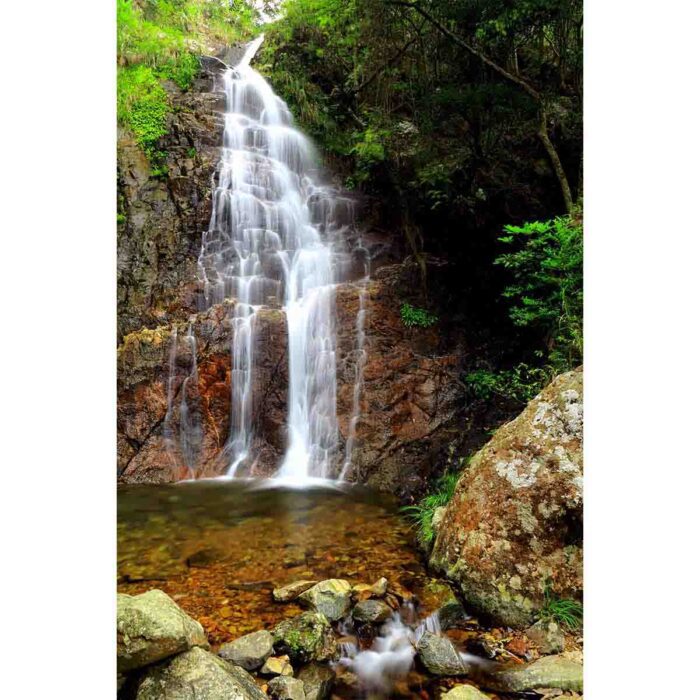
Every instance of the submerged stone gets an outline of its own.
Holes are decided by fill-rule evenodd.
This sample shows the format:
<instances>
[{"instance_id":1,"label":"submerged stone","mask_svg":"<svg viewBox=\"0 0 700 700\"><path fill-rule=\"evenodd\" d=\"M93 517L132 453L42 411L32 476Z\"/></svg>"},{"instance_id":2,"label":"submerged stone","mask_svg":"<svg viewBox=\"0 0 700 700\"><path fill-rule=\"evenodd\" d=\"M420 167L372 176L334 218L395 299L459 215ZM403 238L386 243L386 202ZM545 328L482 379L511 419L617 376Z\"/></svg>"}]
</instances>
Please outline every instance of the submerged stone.
<instances>
[{"instance_id":1,"label":"submerged stone","mask_svg":"<svg viewBox=\"0 0 700 700\"><path fill-rule=\"evenodd\" d=\"M270 681L268 685L268 690L269 696L275 700L306 700L304 685L302 681L289 676L278 676Z\"/></svg>"},{"instance_id":2,"label":"submerged stone","mask_svg":"<svg viewBox=\"0 0 700 700\"><path fill-rule=\"evenodd\" d=\"M306 663L310 661L327 661L336 657L337 647L333 631L328 621L324 615L314 612L306 612L293 618L279 623L273 630L274 648L277 653L286 654L294 661L300 663Z\"/></svg>"},{"instance_id":3,"label":"submerged stone","mask_svg":"<svg viewBox=\"0 0 700 700\"><path fill-rule=\"evenodd\" d=\"M300 580L279 588L275 588L273 591L273 599L277 602L288 602L294 600L307 590L316 585L317 581L311 580Z\"/></svg>"},{"instance_id":4,"label":"submerged stone","mask_svg":"<svg viewBox=\"0 0 700 700\"><path fill-rule=\"evenodd\" d=\"M298 597L300 602L325 616L330 621L336 621L346 616L351 606L351 586L347 581L339 579L329 579L318 583L307 590Z\"/></svg>"},{"instance_id":5,"label":"submerged stone","mask_svg":"<svg viewBox=\"0 0 700 700\"><path fill-rule=\"evenodd\" d=\"M198 648L194 648L167 661L149 669L138 685L136 700L162 700L166 699L182 700L265 700L267 696L259 688L250 674L240 667L229 663L208 652Z\"/></svg>"},{"instance_id":6,"label":"submerged stone","mask_svg":"<svg viewBox=\"0 0 700 700\"><path fill-rule=\"evenodd\" d=\"M209 648L206 636L200 623L188 616L167 594L157 588L139 595L117 594L117 666L119 672L130 671L156 662L195 646Z\"/></svg>"},{"instance_id":7,"label":"submerged stone","mask_svg":"<svg viewBox=\"0 0 700 700\"><path fill-rule=\"evenodd\" d=\"M418 655L425 668L434 675L449 676L462 675L466 673L467 669L458 651L449 639L430 632L425 632L417 644Z\"/></svg>"},{"instance_id":8,"label":"submerged stone","mask_svg":"<svg viewBox=\"0 0 700 700\"><path fill-rule=\"evenodd\" d=\"M562 656L546 656L531 663L518 666L508 667L491 673L487 679L488 687L500 692L521 692L538 688L554 688L566 691L583 692L583 668L582 664Z\"/></svg>"},{"instance_id":9,"label":"submerged stone","mask_svg":"<svg viewBox=\"0 0 700 700\"><path fill-rule=\"evenodd\" d=\"M268 631L260 630L243 636L231 642L222 645L219 650L218 655L228 661L250 671L259 668L273 652L273 637Z\"/></svg>"}]
</instances>

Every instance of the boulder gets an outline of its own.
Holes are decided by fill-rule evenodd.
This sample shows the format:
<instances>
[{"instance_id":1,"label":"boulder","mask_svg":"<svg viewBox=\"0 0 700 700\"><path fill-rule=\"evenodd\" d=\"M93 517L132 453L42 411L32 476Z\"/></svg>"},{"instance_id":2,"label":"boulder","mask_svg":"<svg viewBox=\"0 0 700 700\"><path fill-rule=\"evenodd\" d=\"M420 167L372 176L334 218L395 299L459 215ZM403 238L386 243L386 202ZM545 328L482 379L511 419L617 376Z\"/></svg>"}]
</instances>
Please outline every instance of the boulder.
<instances>
[{"instance_id":1,"label":"boulder","mask_svg":"<svg viewBox=\"0 0 700 700\"><path fill-rule=\"evenodd\" d=\"M156 588L145 593L134 596L123 594L117 595L117 666L119 672L130 671L156 662L196 646L208 649L209 645L202 626L195 620L190 617L165 593Z\"/></svg>"},{"instance_id":2,"label":"boulder","mask_svg":"<svg viewBox=\"0 0 700 700\"><path fill-rule=\"evenodd\" d=\"M273 591L273 599L277 602L288 602L294 600L307 590L316 584L318 581L300 580L279 588L275 588Z\"/></svg>"},{"instance_id":3,"label":"boulder","mask_svg":"<svg viewBox=\"0 0 700 700\"><path fill-rule=\"evenodd\" d=\"M454 687L448 692L442 695L442 700L490 700L490 698L473 685L460 685Z\"/></svg>"},{"instance_id":4,"label":"boulder","mask_svg":"<svg viewBox=\"0 0 700 700\"><path fill-rule=\"evenodd\" d=\"M392 609L385 603L379 600L369 599L358 603L352 610L352 616L355 621L363 623L380 623L386 621L392 614Z\"/></svg>"},{"instance_id":5,"label":"boulder","mask_svg":"<svg viewBox=\"0 0 700 700\"><path fill-rule=\"evenodd\" d=\"M336 621L346 616L351 606L351 586L347 581L339 579L329 579L318 583L302 593L299 597L300 603L322 614L330 621Z\"/></svg>"},{"instance_id":6,"label":"boulder","mask_svg":"<svg viewBox=\"0 0 700 700\"><path fill-rule=\"evenodd\" d=\"M296 663L306 663L312 661L328 661L334 659L337 654L337 645L333 631L328 621L324 615L314 612L306 612L291 619L280 622L273 630L274 648L277 653L288 655Z\"/></svg>"},{"instance_id":7,"label":"boulder","mask_svg":"<svg viewBox=\"0 0 700 700\"><path fill-rule=\"evenodd\" d=\"M583 668L582 664L562 656L545 656L531 663L504 668L491 673L483 684L498 692L516 693L534 689L547 688L554 688L566 691L583 692Z\"/></svg>"},{"instance_id":8,"label":"boulder","mask_svg":"<svg viewBox=\"0 0 700 700\"><path fill-rule=\"evenodd\" d=\"M335 678L335 672L327 666L313 663L302 668L298 675L299 680L303 682L306 700L326 700L330 697Z\"/></svg>"},{"instance_id":9,"label":"boulder","mask_svg":"<svg viewBox=\"0 0 700 700\"><path fill-rule=\"evenodd\" d=\"M222 645L217 654L222 658L249 671L259 669L273 652L273 637L268 631L260 630L243 636L231 642Z\"/></svg>"},{"instance_id":10,"label":"boulder","mask_svg":"<svg viewBox=\"0 0 700 700\"><path fill-rule=\"evenodd\" d=\"M288 656L284 655L279 657L271 657L266 660L260 671L261 675L279 676L277 675L290 676L294 675L294 670L290 663L290 660Z\"/></svg>"},{"instance_id":11,"label":"boulder","mask_svg":"<svg viewBox=\"0 0 700 700\"><path fill-rule=\"evenodd\" d=\"M526 630L526 635L537 647L542 654L556 654L563 651L565 641L563 632L558 624L553 621L540 620L532 626Z\"/></svg>"},{"instance_id":12,"label":"boulder","mask_svg":"<svg viewBox=\"0 0 700 700\"><path fill-rule=\"evenodd\" d=\"M536 611L543 605L546 583L554 595L564 598L580 599L582 595L582 431L583 389L581 368L559 376L536 397L516 419L498 429L489 443L475 455L462 475L437 531L435 544L430 559L431 566L444 574L458 586L467 603L484 618L516 628L525 628L534 621Z\"/></svg>"},{"instance_id":13,"label":"boulder","mask_svg":"<svg viewBox=\"0 0 700 700\"><path fill-rule=\"evenodd\" d=\"M269 696L275 700L306 700L305 697L304 685L302 681L289 676L278 676L269 682L268 687Z\"/></svg>"},{"instance_id":14,"label":"boulder","mask_svg":"<svg viewBox=\"0 0 700 700\"><path fill-rule=\"evenodd\" d=\"M456 648L448 638L429 632L425 632L417 644L417 653L424 667L432 674L442 676L454 676L463 675L467 672L467 668Z\"/></svg>"},{"instance_id":15,"label":"boulder","mask_svg":"<svg viewBox=\"0 0 700 700\"><path fill-rule=\"evenodd\" d=\"M194 648L165 662L149 668L139 683L136 694L136 700L161 700L168 698L184 700L266 700L266 696L259 688L250 674L238 666L231 664L200 648Z\"/></svg>"}]
</instances>

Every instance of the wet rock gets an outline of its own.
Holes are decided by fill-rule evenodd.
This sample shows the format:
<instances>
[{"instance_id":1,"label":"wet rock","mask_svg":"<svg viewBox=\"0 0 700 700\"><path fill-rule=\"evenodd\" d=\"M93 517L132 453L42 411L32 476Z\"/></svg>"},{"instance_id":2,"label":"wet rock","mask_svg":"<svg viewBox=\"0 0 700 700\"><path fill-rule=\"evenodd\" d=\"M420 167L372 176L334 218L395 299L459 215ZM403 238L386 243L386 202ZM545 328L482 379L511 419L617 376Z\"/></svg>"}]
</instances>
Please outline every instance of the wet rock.
<instances>
[{"instance_id":1,"label":"wet rock","mask_svg":"<svg viewBox=\"0 0 700 700\"><path fill-rule=\"evenodd\" d=\"M275 700L306 700L303 682L290 676L278 676L269 682L268 687L269 696Z\"/></svg>"},{"instance_id":2,"label":"wet rock","mask_svg":"<svg viewBox=\"0 0 700 700\"><path fill-rule=\"evenodd\" d=\"M254 680L244 669L229 663L208 652L198 648L194 648L165 662L149 668L144 677L139 682L135 700L161 700L168 698L183 700L221 700L226 697L235 700L265 700L267 696L259 689Z\"/></svg>"},{"instance_id":3,"label":"wet rock","mask_svg":"<svg viewBox=\"0 0 700 700\"><path fill-rule=\"evenodd\" d=\"M528 690L543 688L555 688L568 691L583 692L583 666L575 661L561 656L546 656L534 662L517 666L508 667L495 672L491 673L484 683L488 687L498 692L522 692Z\"/></svg>"},{"instance_id":4,"label":"wet rock","mask_svg":"<svg viewBox=\"0 0 700 700\"><path fill-rule=\"evenodd\" d=\"M347 581L340 579L330 579L320 582L307 590L299 596L299 601L304 605L323 615L330 621L336 621L346 616L351 606L351 586Z\"/></svg>"},{"instance_id":5,"label":"wet rock","mask_svg":"<svg viewBox=\"0 0 700 700\"><path fill-rule=\"evenodd\" d=\"M294 674L294 670L290 663L289 657L285 655L286 656L275 657L271 657L266 660L260 671L261 675L281 676L291 676Z\"/></svg>"},{"instance_id":6,"label":"wet rock","mask_svg":"<svg viewBox=\"0 0 700 700\"><path fill-rule=\"evenodd\" d=\"M442 700L490 700L490 698L473 685L460 685L454 687L448 692L442 695Z\"/></svg>"},{"instance_id":7,"label":"wet rock","mask_svg":"<svg viewBox=\"0 0 700 700\"><path fill-rule=\"evenodd\" d=\"M378 600L370 599L358 603L352 610L352 616L355 621L363 623L380 623L386 621L392 614L392 609L385 603Z\"/></svg>"},{"instance_id":8,"label":"wet rock","mask_svg":"<svg viewBox=\"0 0 700 700\"><path fill-rule=\"evenodd\" d=\"M327 666L319 664L310 664L302 668L297 677L303 682L306 700L327 700L331 693L335 678L335 674L333 670Z\"/></svg>"},{"instance_id":9,"label":"wet rock","mask_svg":"<svg viewBox=\"0 0 700 700\"><path fill-rule=\"evenodd\" d=\"M145 593L134 596L123 594L117 595L117 666L119 672L130 671L153 663L196 646L209 649L209 645L202 626L195 620L190 617L165 593L156 588Z\"/></svg>"},{"instance_id":10,"label":"wet rock","mask_svg":"<svg viewBox=\"0 0 700 700\"><path fill-rule=\"evenodd\" d=\"M440 606L437 612L438 619L442 630L446 630L455 626L460 620L464 619L466 614L461 602L457 600L453 595Z\"/></svg>"},{"instance_id":11,"label":"wet rock","mask_svg":"<svg viewBox=\"0 0 700 700\"><path fill-rule=\"evenodd\" d=\"M565 640L563 632L557 623L553 621L540 620L536 623L526 630L526 635L537 647L542 654L556 654L564 651L564 644Z\"/></svg>"},{"instance_id":12,"label":"wet rock","mask_svg":"<svg viewBox=\"0 0 700 700\"><path fill-rule=\"evenodd\" d=\"M432 674L443 676L463 675L467 670L458 651L449 639L426 631L417 644L418 655L425 668Z\"/></svg>"},{"instance_id":13,"label":"wet rock","mask_svg":"<svg viewBox=\"0 0 700 700\"><path fill-rule=\"evenodd\" d=\"M313 586L316 585L317 581L307 580L301 580L273 590L273 599L277 602L288 602L297 599L300 595Z\"/></svg>"},{"instance_id":14,"label":"wet rock","mask_svg":"<svg viewBox=\"0 0 700 700\"><path fill-rule=\"evenodd\" d=\"M461 477L438 530L430 561L432 566L457 584L466 602L486 620L521 629L533 623L537 611L544 602L545 581L550 580L552 592L558 597L580 599L582 595L582 429L583 391L582 370L578 369L559 376L536 397L516 419L498 429L489 443L473 457Z\"/></svg>"},{"instance_id":15,"label":"wet rock","mask_svg":"<svg viewBox=\"0 0 700 700\"><path fill-rule=\"evenodd\" d=\"M217 654L222 658L249 671L259 669L273 652L273 637L268 631L260 630L243 636L231 642L222 645Z\"/></svg>"},{"instance_id":16,"label":"wet rock","mask_svg":"<svg viewBox=\"0 0 700 700\"><path fill-rule=\"evenodd\" d=\"M328 661L334 659L337 654L337 647L333 631L326 617L322 614L314 612L305 612L298 616L279 623L273 630L274 648L277 653L286 654L294 661L300 663L306 663L310 661Z\"/></svg>"}]
</instances>

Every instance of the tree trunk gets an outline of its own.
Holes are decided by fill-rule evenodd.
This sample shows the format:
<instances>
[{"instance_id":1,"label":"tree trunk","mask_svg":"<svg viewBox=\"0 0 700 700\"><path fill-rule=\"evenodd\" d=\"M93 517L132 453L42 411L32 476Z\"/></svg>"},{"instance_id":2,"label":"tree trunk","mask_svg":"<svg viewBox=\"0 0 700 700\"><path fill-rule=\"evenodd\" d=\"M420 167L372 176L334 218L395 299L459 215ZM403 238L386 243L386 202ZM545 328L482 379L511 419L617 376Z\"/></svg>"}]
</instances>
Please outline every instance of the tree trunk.
<instances>
[{"instance_id":1,"label":"tree trunk","mask_svg":"<svg viewBox=\"0 0 700 700\"><path fill-rule=\"evenodd\" d=\"M539 120L538 136L548 154L551 163L556 176L559 182L567 213L571 215L573 211L573 199L567 177L557 152L549 137L547 127L547 117L545 108L541 105L540 109Z\"/></svg>"}]
</instances>

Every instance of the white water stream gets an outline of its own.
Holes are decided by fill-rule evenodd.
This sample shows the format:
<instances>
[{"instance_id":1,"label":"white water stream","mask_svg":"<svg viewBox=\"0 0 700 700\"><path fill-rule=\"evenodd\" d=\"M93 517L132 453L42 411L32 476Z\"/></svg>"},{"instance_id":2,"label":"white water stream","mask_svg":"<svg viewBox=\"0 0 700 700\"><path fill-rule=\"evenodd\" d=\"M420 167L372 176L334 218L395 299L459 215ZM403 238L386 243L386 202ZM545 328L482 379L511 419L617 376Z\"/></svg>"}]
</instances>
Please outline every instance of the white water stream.
<instances>
[{"instance_id":1,"label":"white water stream","mask_svg":"<svg viewBox=\"0 0 700 700\"><path fill-rule=\"evenodd\" d=\"M289 370L287 449L277 475L288 482L301 483L310 478L339 478L348 472L359 402L361 364L357 366L353 414L345 459L339 454L339 434L336 410L336 348L335 285L347 278L353 264L346 237L354 222L353 201L319 182L317 161L312 143L294 127L291 113L265 80L250 64L263 39L262 35L248 46L240 63L224 72L221 86L227 97L222 155L215 184L211 220L203 237L198 263L203 309L230 299L235 300L230 319L232 330L231 363L231 428L223 454L229 476L243 475L254 460L253 422L256 322L259 310L266 306L283 308L287 319ZM179 445L190 472L202 435L188 436L188 392L181 390ZM361 291L361 306L358 321L358 364L364 353L364 291ZM169 385L168 429L172 444L172 389Z\"/></svg>"}]
</instances>

